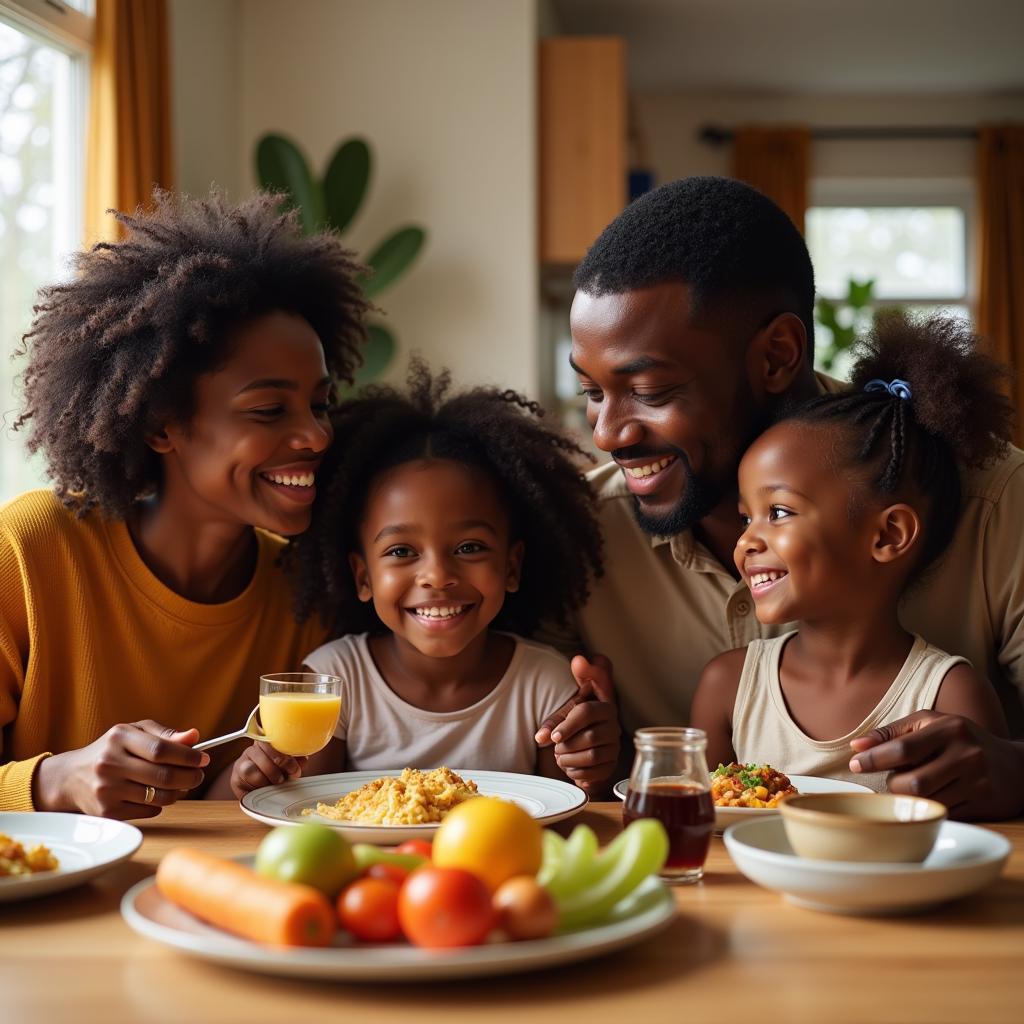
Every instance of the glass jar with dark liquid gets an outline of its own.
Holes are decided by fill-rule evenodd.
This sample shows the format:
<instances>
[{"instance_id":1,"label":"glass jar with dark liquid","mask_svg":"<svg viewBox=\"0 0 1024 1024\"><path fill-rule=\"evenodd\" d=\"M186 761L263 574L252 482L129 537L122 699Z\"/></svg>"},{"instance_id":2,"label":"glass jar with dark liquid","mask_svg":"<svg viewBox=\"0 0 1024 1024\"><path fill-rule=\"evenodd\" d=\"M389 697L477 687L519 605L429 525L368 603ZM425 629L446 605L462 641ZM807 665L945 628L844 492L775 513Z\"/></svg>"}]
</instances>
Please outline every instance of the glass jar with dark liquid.
<instances>
[{"instance_id":1,"label":"glass jar with dark liquid","mask_svg":"<svg viewBox=\"0 0 1024 1024\"><path fill-rule=\"evenodd\" d=\"M677 727L641 728L634 735L636 753L624 805L623 818L625 826L639 818L657 818L664 825L669 837L669 855L660 876L665 880L678 883L695 882L702 877L715 817L705 753L707 735L701 730Z\"/></svg>"}]
</instances>

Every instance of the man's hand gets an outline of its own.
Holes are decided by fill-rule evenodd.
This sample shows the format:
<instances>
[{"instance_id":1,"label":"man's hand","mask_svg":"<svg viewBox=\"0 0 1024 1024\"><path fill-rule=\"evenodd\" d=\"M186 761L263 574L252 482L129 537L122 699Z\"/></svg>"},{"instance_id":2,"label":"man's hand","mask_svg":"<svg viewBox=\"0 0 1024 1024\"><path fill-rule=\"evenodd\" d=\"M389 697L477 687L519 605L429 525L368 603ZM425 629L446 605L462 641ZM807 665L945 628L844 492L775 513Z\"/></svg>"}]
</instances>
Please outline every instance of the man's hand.
<instances>
[{"instance_id":1,"label":"man's hand","mask_svg":"<svg viewBox=\"0 0 1024 1024\"><path fill-rule=\"evenodd\" d=\"M582 789L592 790L607 782L615 771L619 751L621 728L618 720L616 698L611 672L611 661L598 654L592 662L579 655L572 659L571 668L578 685L578 692L543 722L535 737L539 747L554 743L555 759L560 769Z\"/></svg>"},{"instance_id":2,"label":"man's hand","mask_svg":"<svg viewBox=\"0 0 1024 1024\"><path fill-rule=\"evenodd\" d=\"M149 720L115 725L89 746L43 759L38 765L33 782L33 804L37 810L77 811L92 815L119 819L148 818L159 814L162 807L173 803L201 784L204 778L203 768L209 763L209 755L191 748L200 736L195 729L179 731Z\"/></svg>"},{"instance_id":3,"label":"man's hand","mask_svg":"<svg viewBox=\"0 0 1024 1024\"><path fill-rule=\"evenodd\" d=\"M932 797L947 805L951 817L966 820L1000 820L1020 815L1024 809L1024 745L996 737L963 717L926 710L874 730L852 741L851 746L857 752L849 763L853 772L892 771L888 786L891 792Z\"/></svg>"},{"instance_id":4,"label":"man's hand","mask_svg":"<svg viewBox=\"0 0 1024 1024\"><path fill-rule=\"evenodd\" d=\"M300 778L308 757L295 757L281 753L267 743L257 741L244 751L234 763L230 776L230 787L236 798L240 799L249 791L271 785L275 785Z\"/></svg>"}]
</instances>

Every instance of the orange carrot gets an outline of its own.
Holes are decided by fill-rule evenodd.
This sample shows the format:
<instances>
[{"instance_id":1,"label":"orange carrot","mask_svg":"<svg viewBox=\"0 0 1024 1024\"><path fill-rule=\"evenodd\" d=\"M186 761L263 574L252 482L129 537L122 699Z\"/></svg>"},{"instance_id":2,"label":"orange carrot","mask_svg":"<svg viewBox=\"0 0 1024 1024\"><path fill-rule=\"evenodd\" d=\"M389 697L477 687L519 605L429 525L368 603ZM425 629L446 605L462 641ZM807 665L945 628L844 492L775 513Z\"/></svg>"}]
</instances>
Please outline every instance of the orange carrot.
<instances>
[{"instance_id":1,"label":"orange carrot","mask_svg":"<svg viewBox=\"0 0 1024 1024\"><path fill-rule=\"evenodd\" d=\"M248 939L280 946L324 946L330 942L335 928L334 910L325 895L310 886L271 879L258 875L248 867L192 849L178 848L167 853L159 864L156 879L157 888L165 898L213 925Z\"/></svg>"}]
</instances>

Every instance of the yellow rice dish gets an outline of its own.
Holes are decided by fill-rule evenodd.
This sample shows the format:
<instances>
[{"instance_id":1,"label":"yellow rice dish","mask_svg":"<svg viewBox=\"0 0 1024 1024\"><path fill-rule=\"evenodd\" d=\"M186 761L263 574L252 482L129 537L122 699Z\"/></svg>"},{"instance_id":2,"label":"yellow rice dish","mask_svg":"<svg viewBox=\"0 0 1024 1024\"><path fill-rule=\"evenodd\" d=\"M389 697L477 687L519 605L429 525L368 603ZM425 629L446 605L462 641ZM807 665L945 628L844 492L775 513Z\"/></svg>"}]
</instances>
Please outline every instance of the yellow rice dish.
<instances>
[{"instance_id":1,"label":"yellow rice dish","mask_svg":"<svg viewBox=\"0 0 1024 1024\"><path fill-rule=\"evenodd\" d=\"M26 849L19 841L0 832L0 877L22 876L56 869L60 866L58 860L47 847L41 844Z\"/></svg>"},{"instance_id":2,"label":"yellow rice dish","mask_svg":"<svg viewBox=\"0 0 1024 1024\"><path fill-rule=\"evenodd\" d=\"M403 769L400 776L381 777L340 798L335 805L318 803L315 809L304 810L303 814L317 814L331 819L372 825L416 825L440 822L448 812L460 803L479 795L476 784L470 780L465 780L447 767L440 767L426 772L410 768Z\"/></svg>"}]
</instances>

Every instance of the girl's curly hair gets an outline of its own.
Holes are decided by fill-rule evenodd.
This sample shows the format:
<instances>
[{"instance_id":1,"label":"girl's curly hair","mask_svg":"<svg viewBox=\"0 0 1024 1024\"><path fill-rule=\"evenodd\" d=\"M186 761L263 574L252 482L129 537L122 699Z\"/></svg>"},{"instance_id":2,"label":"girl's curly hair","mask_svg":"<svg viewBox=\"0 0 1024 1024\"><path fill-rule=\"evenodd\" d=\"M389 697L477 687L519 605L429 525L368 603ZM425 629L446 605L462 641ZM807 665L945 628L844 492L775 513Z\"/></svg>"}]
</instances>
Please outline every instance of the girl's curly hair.
<instances>
[{"instance_id":1,"label":"girl's curly hair","mask_svg":"<svg viewBox=\"0 0 1024 1024\"><path fill-rule=\"evenodd\" d=\"M508 594L493 627L529 636L542 619L565 622L570 612L587 600L590 580L602 574L600 528L596 516L595 496L573 458L588 457L574 442L542 423L543 409L514 391L480 387L450 396L451 379L448 370L434 376L419 358L411 361L406 394L385 386L367 387L360 396L342 403L332 415L336 441L318 472L318 493L309 530L288 543L282 559L296 586L295 616L302 622L316 611L336 635L384 628L370 603L359 602L347 555L359 547L359 531L371 483L389 468L423 458L448 459L483 470L495 483L509 516L512 539L524 541L525 555L518 592Z\"/></svg>"},{"instance_id":2,"label":"girl's curly hair","mask_svg":"<svg viewBox=\"0 0 1024 1024\"><path fill-rule=\"evenodd\" d=\"M1014 408L1002 387L1009 371L982 351L981 342L964 320L941 314L919 319L895 312L881 316L870 336L858 346L849 392L819 396L795 412L792 418L807 422L835 424L845 433L839 451L849 464L863 466L868 487L879 496L926 502L927 514L923 516L923 544L912 574L917 577L940 556L952 539L959 515L961 496L959 466L983 466L1005 453L1013 432Z\"/></svg>"},{"instance_id":3,"label":"girl's curly hair","mask_svg":"<svg viewBox=\"0 0 1024 1024\"><path fill-rule=\"evenodd\" d=\"M186 422L194 410L194 383L201 374L214 370L230 356L230 330L248 318L280 309L306 318L322 340L329 373L349 382L360 362L367 303L356 281L362 269L332 234L302 237L295 212L281 213L281 196L260 192L234 207L217 191L201 201L157 189L151 212L113 213L126 232L123 241L101 243L73 257L76 274L70 282L43 289L21 352L29 358L23 377L22 410L14 428L28 426L28 451L43 451L59 498L83 514L95 507L108 516L123 518L135 500L159 482L160 462L143 438L169 421Z\"/></svg>"}]
</instances>

